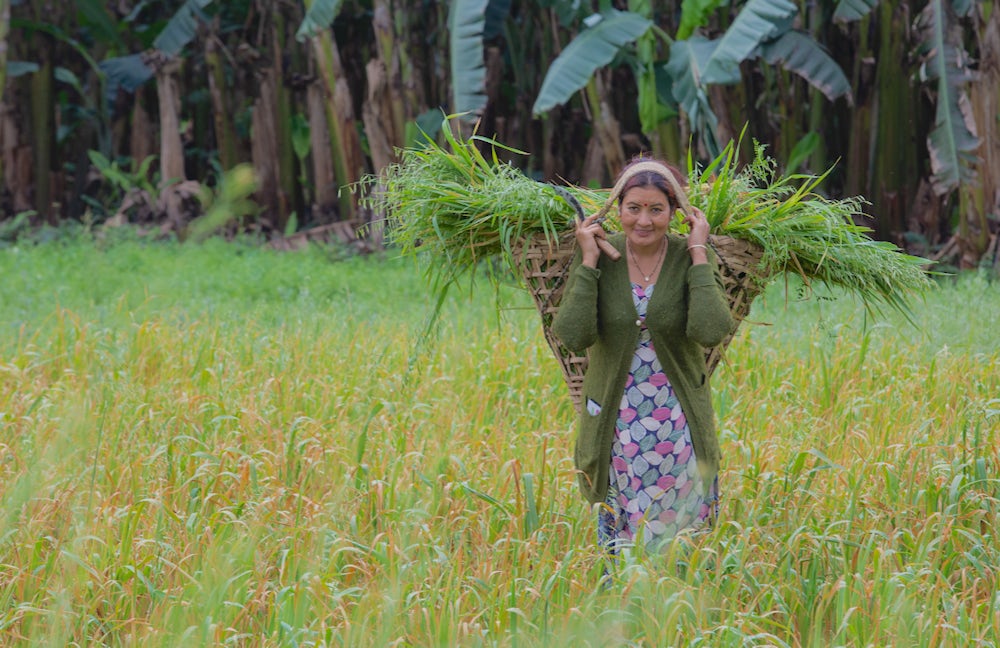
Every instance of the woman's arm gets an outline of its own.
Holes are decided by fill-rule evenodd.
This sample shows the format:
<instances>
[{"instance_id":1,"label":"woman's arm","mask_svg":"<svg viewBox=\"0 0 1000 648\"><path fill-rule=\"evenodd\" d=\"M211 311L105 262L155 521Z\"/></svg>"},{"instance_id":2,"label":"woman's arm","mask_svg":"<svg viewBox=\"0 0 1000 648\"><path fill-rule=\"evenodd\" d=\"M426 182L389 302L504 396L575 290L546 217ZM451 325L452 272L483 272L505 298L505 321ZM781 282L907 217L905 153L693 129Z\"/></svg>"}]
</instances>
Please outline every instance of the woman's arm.
<instances>
[{"instance_id":1,"label":"woman's arm","mask_svg":"<svg viewBox=\"0 0 1000 648\"><path fill-rule=\"evenodd\" d=\"M590 347L597 339L597 299L600 270L597 268L601 254L599 243L606 242L606 233L596 213L595 214L576 222L575 231L577 250L570 268L564 293L552 326L553 333L572 351L579 353Z\"/></svg>"},{"instance_id":2,"label":"woman's arm","mask_svg":"<svg viewBox=\"0 0 1000 648\"><path fill-rule=\"evenodd\" d=\"M724 290L724 286L714 254L708 254L706 263L692 265L687 272L688 296L688 312L686 334L704 347L708 348L720 344L735 327Z\"/></svg>"},{"instance_id":3,"label":"woman's arm","mask_svg":"<svg viewBox=\"0 0 1000 648\"><path fill-rule=\"evenodd\" d=\"M552 324L552 331L571 351L581 353L597 341L597 301L600 270L583 263L581 252L578 250L568 273L567 283L559 307Z\"/></svg>"}]
</instances>

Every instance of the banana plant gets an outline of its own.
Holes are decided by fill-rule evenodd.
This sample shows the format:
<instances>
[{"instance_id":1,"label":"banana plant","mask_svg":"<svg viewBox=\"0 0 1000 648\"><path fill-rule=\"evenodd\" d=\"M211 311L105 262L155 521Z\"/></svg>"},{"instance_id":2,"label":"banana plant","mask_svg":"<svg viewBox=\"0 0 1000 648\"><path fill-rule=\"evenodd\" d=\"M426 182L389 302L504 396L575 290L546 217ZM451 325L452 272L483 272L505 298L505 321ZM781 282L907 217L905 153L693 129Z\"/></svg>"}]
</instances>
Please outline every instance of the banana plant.
<instances>
[{"instance_id":1,"label":"banana plant","mask_svg":"<svg viewBox=\"0 0 1000 648\"><path fill-rule=\"evenodd\" d=\"M742 5L732 22L720 38L710 40L698 33L714 13L724 8L726 3L715 0L689 0L682 4L682 16L676 38L671 38L656 28L652 21L633 11L608 11L598 17L570 43L550 67L534 105L534 113L539 114L567 101L588 82L598 68L608 65L618 57L634 56L634 43L652 29L669 47L669 59L658 63L668 80L676 106L686 115L692 130L697 133L710 156L718 156L719 145L714 136L718 120L708 100L708 85L736 85L741 79L740 64L759 59L794 73L821 90L829 99L850 95L850 85L842 70L815 40L792 27L799 8L789 0L750 0ZM665 93L657 93L662 100Z\"/></svg>"},{"instance_id":2,"label":"banana plant","mask_svg":"<svg viewBox=\"0 0 1000 648\"><path fill-rule=\"evenodd\" d=\"M196 36L199 23L207 21L204 11L213 0L187 0L170 19L153 41L153 48L170 57L177 56ZM107 80L106 92L110 103L120 87L128 91L132 92L155 76L155 67L149 63L149 55L142 53L138 53L105 59L99 65Z\"/></svg>"},{"instance_id":3,"label":"banana plant","mask_svg":"<svg viewBox=\"0 0 1000 648\"><path fill-rule=\"evenodd\" d=\"M967 90L969 82L973 79L970 56L964 49L961 29L957 22L958 17L968 15L974 7L974 0L930 0L914 20L914 36L918 39L916 53L920 60L919 80L926 84L935 100L935 115L933 127L927 138L932 173L931 182L936 194L943 197L974 178L975 152L979 144ZM879 0L838 0L833 19L843 22L857 21L866 16L879 4Z\"/></svg>"},{"instance_id":4,"label":"banana plant","mask_svg":"<svg viewBox=\"0 0 1000 648\"><path fill-rule=\"evenodd\" d=\"M10 28L10 0L0 0L0 98L2 98L3 91L6 87L8 59L7 55L8 49L8 35ZM3 164L3 160L0 158L0 179L4 178Z\"/></svg>"},{"instance_id":5,"label":"banana plant","mask_svg":"<svg viewBox=\"0 0 1000 648\"><path fill-rule=\"evenodd\" d=\"M343 114L352 104L349 88L344 80L344 74L338 50L330 27L341 9L342 0L305 0L306 14L296 34L298 42L310 42L325 95L325 114L335 177L340 186L347 186L357 181L360 177L362 163L359 139L355 130L353 114ZM341 216L344 220L352 220L357 212L352 192L343 191L339 196ZM337 111L335 106L345 106L345 110Z\"/></svg>"},{"instance_id":6,"label":"banana plant","mask_svg":"<svg viewBox=\"0 0 1000 648\"><path fill-rule=\"evenodd\" d=\"M452 98L453 111L474 118L481 114L487 103L486 86L486 68L483 49L485 37L497 34L510 9L511 0L454 0L449 7L448 21Z\"/></svg>"},{"instance_id":7,"label":"banana plant","mask_svg":"<svg viewBox=\"0 0 1000 648\"><path fill-rule=\"evenodd\" d=\"M970 66L970 57L963 47L961 30L956 21L956 12L970 9L971 2L946 2L942 0L930 0L915 22L915 32L921 40L917 50L921 58L920 80L932 86L936 101L934 126L927 139L932 172L931 182L936 193L941 196L951 193L961 184L971 182L974 178L975 152L979 145L975 124L968 98L967 87L973 76Z\"/></svg>"},{"instance_id":8,"label":"banana plant","mask_svg":"<svg viewBox=\"0 0 1000 648\"><path fill-rule=\"evenodd\" d=\"M296 40L302 42L321 33L330 27L341 9L342 0L317 0L306 2L306 13L296 33Z\"/></svg>"},{"instance_id":9,"label":"banana plant","mask_svg":"<svg viewBox=\"0 0 1000 648\"><path fill-rule=\"evenodd\" d=\"M973 72L971 57L964 47L962 27L958 18L970 15L976 4L970 0L930 0L914 21L914 32L920 40L917 52L920 57L919 79L933 89L931 93L935 100L935 115L932 129L926 138L932 174L930 180L934 192L942 198L958 192L959 227L955 237L959 251L959 266L971 267L989 247L989 216L996 199L996 169L991 154L996 142L981 140L977 133L994 134L996 118L995 106L996 82L989 65L983 65L978 73ZM980 87L975 88L979 104L993 104L993 110L974 105L970 97L974 79ZM987 60L993 55L983 50L980 55ZM992 91L981 86L994 83Z\"/></svg>"},{"instance_id":10,"label":"banana plant","mask_svg":"<svg viewBox=\"0 0 1000 648\"><path fill-rule=\"evenodd\" d=\"M154 48L170 56L176 56L197 34L199 23L205 19L203 11L213 0L186 0L179 10L174 14L153 42Z\"/></svg>"},{"instance_id":11,"label":"banana plant","mask_svg":"<svg viewBox=\"0 0 1000 648\"><path fill-rule=\"evenodd\" d=\"M456 0L450 4L448 20L453 103L455 111L473 117L482 110L486 103L486 69L483 51L483 36L485 28L485 13L489 0Z\"/></svg>"},{"instance_id":12,"label":"banana plant","mask_svg":"<svg viewBox=\"0 0 1000 648\"><path fill-rule=\"evenodd\" d=\"M546 74L532 109L534 114L539 115L547 112L556 106L568 102L575 93L586 86L597 70L610 64L620 52L649 31L653 25L651 20L634 12L611 9L603 13L593 15L587 20L588 27L578 34L553 61Z\"/></svg>"},{"instance_id":13,"label":"banana plant","mask_svg":"<svg viewBox=\"0 0 1000 648\"><path fill-rule=\"evenodd\" d=\"M837 0L836 7L834 13L834 20L842 22L857 21L871 13L874 8L878 4L879 0Z\"/></svg>"}]
</instances>

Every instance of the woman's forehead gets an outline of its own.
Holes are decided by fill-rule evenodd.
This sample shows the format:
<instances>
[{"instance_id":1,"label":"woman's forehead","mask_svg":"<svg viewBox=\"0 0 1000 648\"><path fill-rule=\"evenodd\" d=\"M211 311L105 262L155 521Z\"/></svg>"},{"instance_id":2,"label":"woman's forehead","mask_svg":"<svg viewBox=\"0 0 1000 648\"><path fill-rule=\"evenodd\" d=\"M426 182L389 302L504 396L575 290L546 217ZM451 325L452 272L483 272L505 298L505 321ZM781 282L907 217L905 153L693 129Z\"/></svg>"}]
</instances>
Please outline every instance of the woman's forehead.
<instances>
[{"instance_id":1,"label":"woman's forehead","mask_svg":"<svg viewBox=\"0 0 1000 648\"><path fill-rule=\"evenodd\" d=\"M626 191L623 197L623 201L632 202L639 202L645 204L660 202L669 202L669 198L660 188L650 185L645 186L639 186L633 187Z\"/></svg>"}]
</instances>

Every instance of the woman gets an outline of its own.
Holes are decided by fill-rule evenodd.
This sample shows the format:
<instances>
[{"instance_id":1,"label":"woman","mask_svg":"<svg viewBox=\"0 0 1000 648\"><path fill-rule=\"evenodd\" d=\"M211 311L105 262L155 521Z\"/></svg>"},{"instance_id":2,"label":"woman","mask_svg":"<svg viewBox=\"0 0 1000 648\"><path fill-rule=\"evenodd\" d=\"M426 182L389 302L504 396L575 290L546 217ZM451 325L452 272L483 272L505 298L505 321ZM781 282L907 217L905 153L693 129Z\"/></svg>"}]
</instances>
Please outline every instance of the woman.
<instances>
[{"instance_id":1,"label":"woman","mask_svg":"<svg viewBox=\"0 0 1000 648\"><path fill-rule=\"evenodd\" d=\"M552 330L574 353L590 350L575 452L581 492L593 504L598 504L598 539L613 552L619 544L644 544L648 549L674 536L680 530L710 524L717 508L719 451L703 349L719 344L734 327L713 255L707 247L709 224L697 208L681 216L691 231L686 238L667 231L676 210L683 176L665 163L647 158L634 161L622 170L609 201L618 200L622 233L608 236L600 223L600 212L578 223L576 233L578 249ZM599 245L611 244L621 254L618 261L601 254Z\"/></svg>"}]
</instances>

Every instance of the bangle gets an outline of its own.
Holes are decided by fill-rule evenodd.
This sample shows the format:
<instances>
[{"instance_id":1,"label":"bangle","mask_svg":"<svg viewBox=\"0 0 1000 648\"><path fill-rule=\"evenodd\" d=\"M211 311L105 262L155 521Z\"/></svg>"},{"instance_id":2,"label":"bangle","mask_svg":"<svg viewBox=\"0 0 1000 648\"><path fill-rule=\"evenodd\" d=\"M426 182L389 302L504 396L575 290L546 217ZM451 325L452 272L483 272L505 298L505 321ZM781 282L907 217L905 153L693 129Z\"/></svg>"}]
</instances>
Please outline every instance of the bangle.
<instances>
[{"instance_id":1,"label":"bangle","mask_svg":"<svg viewBox=\"0 0 1000 648\"><path fill-rule=\"evenodd\" d=\"M702 244L691 244L693 245L688 245L686 249L691 250L695 248L699 248L706 249L707 251L707 246Z\"/></svg>"}]
</instances>

